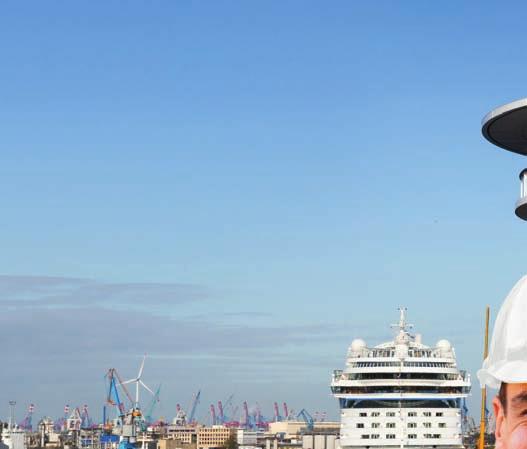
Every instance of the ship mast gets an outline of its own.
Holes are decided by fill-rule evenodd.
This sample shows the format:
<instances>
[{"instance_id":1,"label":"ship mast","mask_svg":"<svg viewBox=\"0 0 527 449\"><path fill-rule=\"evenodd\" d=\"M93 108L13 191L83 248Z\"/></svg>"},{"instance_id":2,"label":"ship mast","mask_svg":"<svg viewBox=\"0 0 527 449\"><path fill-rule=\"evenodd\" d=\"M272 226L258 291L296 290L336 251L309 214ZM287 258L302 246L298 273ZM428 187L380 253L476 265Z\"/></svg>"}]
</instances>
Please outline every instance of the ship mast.
<instances>
[{"instance_id":1,"label":"ship mast","mask_svg":"<svg viewBox=\"0 0 527 449\"><path fill-rule=\"evenodd\" d=\"M8 428L9 430L13 430L15 426L15 414L14 410L16 403L16 401L9 401L10 411L9 421Z\"/></svg>"},{"instance_id":2,"label":"ship mast","mask_svg":"<svg viewBox=\"0 0 527 449\"><path fill-rule=\"evenodd\" d=\"M406 316L407 308L405 307L399 307L398 309L400 313L399 323L395 324L391 324L390 328L397 328L403 333L408 333L409 329L413 328L413 324L408 324L406 321Z\"/></svg>"}]
</instances>

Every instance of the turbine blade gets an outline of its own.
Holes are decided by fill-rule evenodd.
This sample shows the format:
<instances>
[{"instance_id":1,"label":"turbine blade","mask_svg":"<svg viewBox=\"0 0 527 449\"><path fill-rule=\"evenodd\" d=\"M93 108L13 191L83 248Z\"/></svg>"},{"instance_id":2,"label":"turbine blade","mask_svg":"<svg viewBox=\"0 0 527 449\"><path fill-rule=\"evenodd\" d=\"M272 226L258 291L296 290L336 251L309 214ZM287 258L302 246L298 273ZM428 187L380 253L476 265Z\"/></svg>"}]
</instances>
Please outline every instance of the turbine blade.
<instances>
[{"instance_id":1,"label":"turbine blade","mask_svg":"<svg viewBox=\"0 0 527 449\"><path fill-rule=\"evenodd\" d=\"M120 385L124 385L132 383L138 381L135 379L130 379L132 380L128 380L120 383Z\"/></svg>"},{"instance_id":2,"label":"turbine blade","mask_svg":"<svg viewBox=\"0 0 527 449\"><path fill-rule=\"evenodd\" d=\"M148 391L153 395L155 396L155 393L141 380L139 380L139 383Z\"/></svg>"},{"instance_id":3,"label":"turbine blade","mask_svg":"<svg viewBox=\"0 0 527 449\"><path fill-rule=\"evenodd\" d=\"M137 379L141 379L144 368L145 361L146 357L146 354L145 354L142 361Z\"/></svg>"}]
</instances>

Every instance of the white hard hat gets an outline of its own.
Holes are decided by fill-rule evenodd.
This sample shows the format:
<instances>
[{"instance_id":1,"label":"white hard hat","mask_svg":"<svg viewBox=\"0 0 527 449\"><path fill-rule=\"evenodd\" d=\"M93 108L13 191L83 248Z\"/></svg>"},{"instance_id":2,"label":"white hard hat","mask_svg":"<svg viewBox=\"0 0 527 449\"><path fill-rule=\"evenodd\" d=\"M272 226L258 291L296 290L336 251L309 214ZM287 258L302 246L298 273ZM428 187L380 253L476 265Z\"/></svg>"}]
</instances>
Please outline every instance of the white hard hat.
<instances>
[{"instance_id":1,"label":"white hard hat","mask_svg":"<svg viewBox=\"0 0 527 449\"><path fill-rule=\"evenodd\" d=\"M527 276L523 276L515 285L503 303L497 316L494 327L488 356L484 361L482 367L477 373L478 378L482 387L486 385L492 388L500 388L501 382L512 383L527 383Z\"/></svg>"}]
</instances>

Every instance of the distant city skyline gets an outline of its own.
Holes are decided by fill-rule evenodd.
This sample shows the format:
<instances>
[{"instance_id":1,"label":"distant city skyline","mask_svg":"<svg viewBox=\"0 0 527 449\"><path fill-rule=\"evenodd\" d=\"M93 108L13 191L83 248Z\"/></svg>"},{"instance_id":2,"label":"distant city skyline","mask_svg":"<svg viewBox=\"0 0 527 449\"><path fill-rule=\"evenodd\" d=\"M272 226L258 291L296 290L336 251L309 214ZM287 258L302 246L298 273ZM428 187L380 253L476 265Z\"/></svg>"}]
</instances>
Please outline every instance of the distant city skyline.
<instances>
[{"instance_id":1,"label":"distant city skyline","mask_svg":"<svg viewBox=\"0 0 527 449\"><path fill-rule=\"evenodd\" d=\"M408 306L408 318L430 346L443 337L453 342L460 366L472 373L471 413L476 416L480 392L474 376L482 361L484 306L490 304L493 318L510 288L525 272L521 250L527 228L512 213L524 159L493 147L480 136L480 120L491 108L526 95L523 61L518 43L523 42L523 2L513 8L472 2L436 4L413 2L363 4L338 1L328 5L312 2L161 2L156 4L112 2L69 3L50 1L0 6L0 103L0 190L2 194L0 281L0 340L5 351L0 378L0 419L7 417L9 400L15 399L20 417L29 403L37 404L36 415L61 416L64 404L86 405L99 417L104 398L104 374L111 366L132 377L143 353L149 354L144 375L150 386L162 382L161 411L172 418L177 403L187 406L195 390L202 389L201 417L209 404L234 394L239 402L259 403L268 415L274 401L287 401L293 409L323 410L335 419L339 410L328 389L332 370L342 367L348 344L357 336L374 345L390 338L398 306Z\"/></svg>"}]
</instances>

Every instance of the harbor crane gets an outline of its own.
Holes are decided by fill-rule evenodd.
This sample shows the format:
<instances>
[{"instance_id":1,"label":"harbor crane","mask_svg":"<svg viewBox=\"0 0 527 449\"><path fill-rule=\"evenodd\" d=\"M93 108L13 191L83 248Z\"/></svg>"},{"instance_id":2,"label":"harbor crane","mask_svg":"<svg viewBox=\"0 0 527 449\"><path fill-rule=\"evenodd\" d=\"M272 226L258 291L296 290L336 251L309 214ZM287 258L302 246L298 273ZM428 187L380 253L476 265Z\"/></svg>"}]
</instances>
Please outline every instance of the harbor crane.
<instances>
[{"instance_id":1,"label":"harbor crane","mask_svg":"<svg viewBox=\"0 0 527 449\"><path fill-rule=\"evenodd\" d=\"M278 403L276 402L274 402L274 421L277 422L281 421L282 420L280 415L279 410Z\"/></svg>"},{"instance_id":2,"label":"harbor crane","mask_svg":"<svg viewBox=\"0 0 527 449\"><path fill-rule=\"evenodd\" d=\"M245 429L249 429L250 427L250 421L249 414L248 405L246 401L244 401L243 404L243 420L242 420Z\"/></svg>"},{"instance_id":3,"label":"harbor crane","mask_svg":"<svg viewBox=\"0 0 527 449\"><path fill-rule=\"evenodd\" d=\"M126 412L126 406L121 400L117 386L120 386L131 404L134 402L132 398L121 379L116 369L114 368L110 368L105 377L109 383L107 397L106 402L110 405L116 407L120 417L124 416Z\"/></svg>"},{"instance_id":4,"label":"harbor crane","mask_svg":"<svg viewBox=\"0 0 527 449\"><path fill-rule=\"evenodd\" d=\"M216 412L215 409L214 404L211 404L210 407L211 421L211 425L213 426L217 424Z\"/></svg>"},{"instance_id":5,"label":"harbor crane","mask_svg":"<svg viewBox=\"0 0 527 449\"><path fill-rule=\"evenodd\" d=\"M182 409L180 403L176 404L176 415L174 419L175 424L180 426L187 425L187 417L186 412Z\"/></svg>"},{"instance_id":6,"label":"harbor crane","mask_svg":"<svg viewBox=\"0 0 527 449\"><path fill-rule=\"evenodd\" d=\"M218 401L218 416L217 420L220 425L223 425L225 422L225 418L223 405L221 401Z\"/></svg>"},{"instance_id":7,"label":"harbor crane","mask_svg":"<svg viewBox=\"0 0 527 449\"><path fill-rule=\"evenodd\" d=\"M290 419L289 418L289 414L288 407L286 402L283 402L284 418L286 420Z\"/></svg>"},{"instance_id":8,"label":"harbor crane","mask_svg":"<svg viewBox=\"0 0 527 449\"><path fill-rule=\"evenodd\" d=\"M256 408L255 423L257 429L263 429L268 427L268 420L263 417L260 406L257 402L256 404Z\"/></svg>"},{"instance_id":9,"label":"harbor crane","mask_svg":"<svg viewBox=\"0 0 527 449\"><path fill-rule=\"evenodd\" d=\"M94 425L88 411L88 406L85 404L83 407L81 415L81 428L84 429L90 429L94 428Z\"/></svg>"},{"instance_id":10,"label":"harbor crane","mask_svg":"<svg viewBox=\"0 0 527 449\"><path fill-rule=\"evenodd\" d=\"M20 428L28 431L32 431L32 418L35 406L33 405L35 404L30 404L28 410L27 414L24 419L19 425Z\"/></svg>"},{"instance_id":11,"label":"harbor crane","mask_svg":"<svg viewBox=\"0 0 527 449\"><path fill-rule=\"evenodd\" d=\"M147 424L151 424L154 422L153 415L154 410L156 406L160 401L159 396L160 395L161 383L156 390L156 391L145 414L145 421Z\"/></svg>"},{"instance_id":12,"label":"harbor crane","mask_svg":"<svg viewBox=\"0 0 527 449\"><path fill-rule=\"evenodd\" d=\"M234 407L233 406L233 402L234 394L231 394L223 404L224 416L224 421L233 420L235 419L236 412Z\"/></svg>"},{"instance_id":13,"label":"harbor crane","mask_svg":"<svg viewBox=\"0 0 527 449\"><path fill-rule=\"evenodd\" d=\"M57 420L54 425L54 429L56 432L60 432L64 430L69 414L70 408L69 404L66 404L64 408L63 415L63 416L58 419Z\"/></svg>"},{"instance_id":14,"label":"harbor crane","mask_svg":"<svg viewBox=\"0 0 527 449\"><path fill-rule=\"evenodd\" d=\"M191 411L189 417L189 424L194 424L196 410L200 400L200 396L201 392L202 391L198 390L194 397L190 407Z\"/></svg>"},{"instance_id":15,"label":"harbor crane","mask_svg":"<svg viewBox=\"0 0 527 449\"><path fill-rule=\"evenodd\" d=\"M109 381L107 403L116 407L119 416L117 429L113 429L113 433L120 436L119 449L135 449L138 431L145 428L145 418L140 408L139 394L141 387L147 390L155 397L155 393L143 382L142 377L146 358L145 354L141 363L138 374L135 378L130 379L126 381L122 381L116 370L113 368L109 370L106 376ZM118 387L124 392L131 404L131 408L127 411L120 395ZM133 399L125 386L130 384L135 384L135 396Z\"/></svg>"},{"instance_id":16,"label":"harbor crane","mask_svg":"<svg viewBox=\"0 0 527 449\"><path fill-rule=\"evenodd\" d=\"M314 427L314 420L313 418L306 409L302 409L297 415L297 418L302 418L306 424L307 426L308 431L313 431Z\"/></svg>"}]
</instances>

